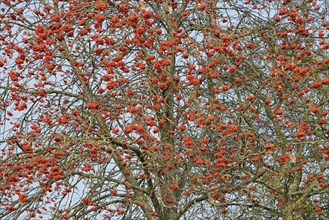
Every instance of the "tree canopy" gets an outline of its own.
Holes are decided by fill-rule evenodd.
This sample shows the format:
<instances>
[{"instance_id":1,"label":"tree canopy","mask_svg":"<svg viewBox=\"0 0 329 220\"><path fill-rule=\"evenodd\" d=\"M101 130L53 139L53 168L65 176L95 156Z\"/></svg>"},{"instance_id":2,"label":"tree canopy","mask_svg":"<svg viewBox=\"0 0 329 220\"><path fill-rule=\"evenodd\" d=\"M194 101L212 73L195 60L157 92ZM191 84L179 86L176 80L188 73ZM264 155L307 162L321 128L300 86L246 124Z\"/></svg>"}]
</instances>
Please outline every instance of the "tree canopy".
<instances>
[{"instance_id":1,"label":"tree canopy","mask_svg":"<svg viewBox=\"0 0 329 220\"><path fill-rule=\"evenodd\" d=\"M329 114L329 14L327 1L305 0L292 1L266 0L106 0L55 0L43 1L1 0L0 5L0 126L0 219L145 219L150 220L217 219L329 219L329 128L328 124Z\"/></svg>"}]
</instances>

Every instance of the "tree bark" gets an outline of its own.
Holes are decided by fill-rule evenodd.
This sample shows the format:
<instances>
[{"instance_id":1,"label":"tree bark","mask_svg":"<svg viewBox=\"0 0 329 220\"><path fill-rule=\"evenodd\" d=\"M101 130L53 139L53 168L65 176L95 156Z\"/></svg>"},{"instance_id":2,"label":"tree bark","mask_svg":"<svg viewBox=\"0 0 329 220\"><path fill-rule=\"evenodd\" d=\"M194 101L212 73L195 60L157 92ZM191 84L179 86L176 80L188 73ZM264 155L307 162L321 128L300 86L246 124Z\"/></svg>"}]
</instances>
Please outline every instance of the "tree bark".
<instances>
[{"instance_id":1,"label":"tree bark","mask_svg":"<svg viewBox=\"0 0 329 220\"><path fill-rule=\"evenodd\" d=\"M282 212L282 216L283 220L294 220L293 209L293 204L286 204L286 205L283 210Z\"/></svg>"},{"instance_id":2,"label":"tree bark","mask_svg":"<svg viewBox=\"0 0 329 220\"><path fill-rule=\"evenodd\" d=\"M159 220L178 220L177 214L175 209L171 208L167 208L163 209L163 212L162 212L160 217Z\"/></svg>"}]
</instances>

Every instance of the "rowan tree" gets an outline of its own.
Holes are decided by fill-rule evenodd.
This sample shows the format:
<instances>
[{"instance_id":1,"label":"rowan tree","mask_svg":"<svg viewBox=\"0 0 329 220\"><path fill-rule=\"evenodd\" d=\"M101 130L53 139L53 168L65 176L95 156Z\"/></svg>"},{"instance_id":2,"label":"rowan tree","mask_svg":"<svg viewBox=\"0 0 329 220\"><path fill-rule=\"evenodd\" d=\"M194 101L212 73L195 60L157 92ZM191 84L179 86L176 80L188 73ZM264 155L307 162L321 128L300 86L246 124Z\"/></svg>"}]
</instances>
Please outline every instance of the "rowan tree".
<instances>
[{"instance_id":1,"label":"rowan tree","mask_svg":"<svg viewBox=\"0 0 329 220\"><path fill-rule=\"evenodd\" d=\"M67 1L57 0L41 1L3 0L0 4L0 66L1 118L0 219L7 219L171 219L324 219L328 219L329 100L328 15L327 1L303 0L298 1L180 0L123 0Z\"/></svg>"}]
</instances>

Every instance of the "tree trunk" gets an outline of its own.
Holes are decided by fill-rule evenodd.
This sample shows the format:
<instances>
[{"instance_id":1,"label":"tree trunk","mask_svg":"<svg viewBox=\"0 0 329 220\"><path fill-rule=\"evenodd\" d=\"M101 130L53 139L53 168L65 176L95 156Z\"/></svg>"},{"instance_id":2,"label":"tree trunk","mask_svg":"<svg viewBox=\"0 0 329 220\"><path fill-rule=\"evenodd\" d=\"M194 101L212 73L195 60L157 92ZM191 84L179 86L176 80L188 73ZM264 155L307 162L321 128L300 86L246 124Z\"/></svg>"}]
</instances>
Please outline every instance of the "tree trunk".
<instances>
[{"instance_id":1,"label":"tree trunk","mask_svg":"<svg viewBox=\"0 0 329 220\"><path fill-rule=\"evenodd\" d=\"M293 204L286 204L286 205L283 210L282 212L282 216L283 220L294 220L293 209Z\"/></svg>"},{"instance_id":2,"label":"tree trunk","mask_svg":"<svg viewBox=\"0 0 329 220\"><path fill-rule=\"evenodd\" d=\"M159 216L159 220L178 220L177 214L175 209L171 208L165 208L161 214L161 216Z\"/></svg>"}]
</instances>

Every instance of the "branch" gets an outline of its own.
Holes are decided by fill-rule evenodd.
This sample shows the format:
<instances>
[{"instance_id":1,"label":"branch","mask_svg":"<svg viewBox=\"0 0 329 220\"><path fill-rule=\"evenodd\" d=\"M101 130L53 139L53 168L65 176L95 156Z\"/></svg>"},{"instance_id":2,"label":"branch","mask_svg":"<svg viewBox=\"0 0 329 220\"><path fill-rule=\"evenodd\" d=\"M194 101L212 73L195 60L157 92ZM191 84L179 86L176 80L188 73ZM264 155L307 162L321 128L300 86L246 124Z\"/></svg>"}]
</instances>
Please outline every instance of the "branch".
<instances>
[{"instance_id":1,"label":"branch","mask_svg":"<svg viewBox=\"0 0 329 220\"><path fill-rule=\"evenodd\" d=\"M208 196L204 195L200 197L198 197L189 201L178 213L178 219L188 210L194 205L200 202L204 201L208 199Z\"/></svg>"},{"instance_id":2,"label":"branch","mask_svg":"<svg viewBox=\"0 0 329 220\"><path fill-rule=\"evenodd\" d=\"M227 205L238 206L247 206L249 208L256 208L254 207L260 208L265 210L276 214L279 215L280 213L274 209L270 208L267 206L262 205L258 204L246 204L234 203L230 203Z\"/></svg>"}]
</instances>

